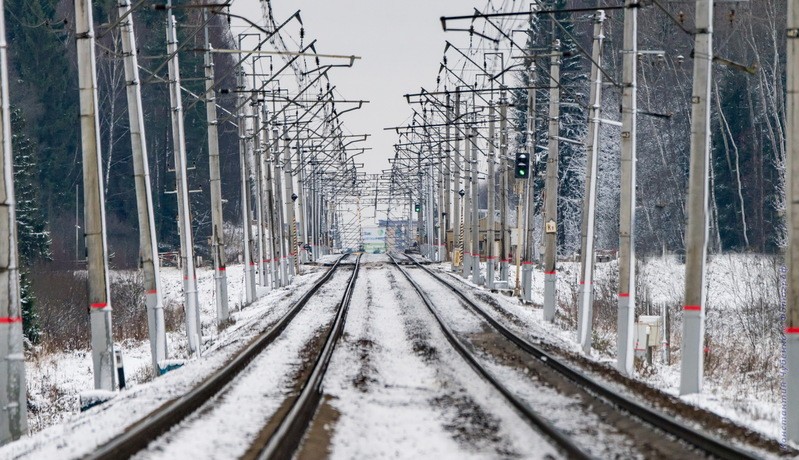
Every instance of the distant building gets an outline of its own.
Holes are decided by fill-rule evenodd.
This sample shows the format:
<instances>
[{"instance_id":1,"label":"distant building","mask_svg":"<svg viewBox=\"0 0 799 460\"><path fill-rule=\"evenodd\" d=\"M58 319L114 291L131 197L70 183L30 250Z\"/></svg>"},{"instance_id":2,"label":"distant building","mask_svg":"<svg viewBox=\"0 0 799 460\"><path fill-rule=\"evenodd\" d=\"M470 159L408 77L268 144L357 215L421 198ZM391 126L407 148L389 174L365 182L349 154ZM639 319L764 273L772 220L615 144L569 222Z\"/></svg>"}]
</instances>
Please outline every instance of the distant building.
<instances>
[{"instance_id":1,"label":"distant building","mask_svg":"<svg viewBox=\"0 0 799 460\"><path fill-rule=\"evenodd\" d=\"M367 253L385 252L386 238L386 230L384 227L374 226L364 226L362 235L363 243L363 251Z\"/></svg>"}]
</instances>

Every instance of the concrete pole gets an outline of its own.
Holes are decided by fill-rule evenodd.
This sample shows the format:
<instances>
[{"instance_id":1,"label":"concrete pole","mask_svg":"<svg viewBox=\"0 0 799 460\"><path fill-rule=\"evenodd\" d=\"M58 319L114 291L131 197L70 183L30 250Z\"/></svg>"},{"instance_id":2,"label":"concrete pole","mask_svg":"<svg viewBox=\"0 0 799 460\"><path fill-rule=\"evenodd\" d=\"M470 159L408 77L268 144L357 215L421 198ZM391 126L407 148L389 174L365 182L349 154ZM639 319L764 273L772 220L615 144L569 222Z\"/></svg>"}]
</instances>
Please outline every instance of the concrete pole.
<instances>
[{"instance_id":1,"label":"concrete pole","mask_svg":"<svg viewBox=\"0 0 799 460\"><path fill-rule=\"evenodd\" d=\"M437 208L438 227L437 250L436 252L437 262L446 262L445 246L447 226L446 224L447 212L447 208L448 204L446 200L449 187L449 175L446 171L448 168L449 158L443 159L444 149L441 142L438 143L438 191L437 197L439 202Z\"/></svg>"},{"instance_id":2,"label":"concrete pole","mask_svg":"<svg viewBox=\"0 0 799 460\"><path fill-rule=\"evenodd\" d=\"M453 251L460 251L460 260L458 264L453 256L451 269L454 271L462 270L465 256L460 249L462 245L461 234L463 230L461 220L461 214L462 198L459 193L461 189L461 172L463 168L460 156L460 134L456 131L456 136L454 142L454 148L451 153L454 168L453 175L453 220ZM450 119L458 120L460 116L460 91L456 89L454 105L454 118Z\"/></svg>"},{"instance_id":3,"label":"concrete pole","mask_svg":"<svg viewBox=\"0 0 799 460\"><path fill-rule=\"evenodd\" d=\"M167 358L167 349L162 296L160 285L160 269L158 257L153 205L141 96L141 88L137 60L137 50L132 17L129 0L119 0L119 16L125 18L120 22L121 38L125 73L131 145L133 162L139 230L139 253L144 278L145 300L153 368L155 375L160 375L161 371L160 363Z\"/></svg>"},{"instance_id":4,"label":"concrete pole","mask_svg":"<svg viewBox=\"0 0 799 460\"><path fill-rule=\"evenodd\" d=\"M689 167L688 216L686 235L686 259L685 298L683 317L683 336L680 391L682 395L701 392L703 377L706 260L707 252L708 220L708 198L710 147L710 106L711 96L710 89L713 54L712 42L713 4L712 0L696 0L696 25L692 103L690 163Z\"/></svg>"},{"instance_id":5,"label":"concrete pole","mask_svg":"<svg viewBox=\"0 0 799 460\"><path fill-rule=\"evenodd\" d=\"M500 124L499 135L500 157L499 161L501 182L500 183L500 213L501 235L501 254L499 254L500 266L500 280L509 286L509 268L511 255L510 250L509 198L510 188L511 184L509 174L510 170L508 166L507 131L507 101L503 90L500 99Z\"/></svg>"},{"instance_id":6,"label":"concrete pole","mask_svg":"<svg viewBox=\"0 0 799 460\"><path fill-rule=\"evenodd\" d=\"M113 338L112 335L110 290L102 174L99 129L95 45L91 2L87 0L75 0L75 25L79 78L81 135L83 171L84 207L84 219L88 269L89 307L91 330L91 339L95 389L116 390L117 384Z\"/></svg>"},{"instance_id":7,"label":"concrete pole","mask_svg":"<svg viewBox=\"0 0 799 460\"><path fill-rule=\"evenodd\" d=\"M248 231L247 236L248 240L247 247L250 262L248 266L251 269L246 274L250 280L251 297L254 301L258 298L256 282L257 263L256 244L257 233L252 230L253 224L258 224L253 209L254 192L255 188L254 176L256 141L254 133L255 125L253 124L251 129L247 130L245 134L245 150L246 176L245 181L247 205L247 210L248 214L247 219ZM255 110L254 105L251 110Z\"/></svg>"},{"instance_id":8,"label":"concrete pole","mask_svg":"<svg viewBox=\"0 0 799 460\"><path fill-rule=\"evenodd\" d=\"M217 324L225 324L229 318L229 312L227 290L225 247L223 225L220 161L219 156L218 129L217 111L214 85L215 81L214 68L208 25L206 24L204 32L205 46L205 85L206 91L205 95L209 153L210 196L211 200L212 230L211 240L214 269L214 280L217 320ZM204 23L207 16L207 11L203 10Z\"/></svg>"},{"instance_id":9,"label":"concrete pole","mask_svg":"<svg viewBox=\"0 0 799 460\"><path fill-rule=\"evenodd\" d=\"M525 183L525 228L524 241L525 255L522 265L522 297L525 302L532 302L532 277L535 242L534 236L535 220L535 185L536 171L535 148L537 135L535 119L536 113L536 105L535 90L531 88L528 92L527 134L527 149L530 162L530 173ZM537 78L534 62L532 63L529 72L529 86L534 88Z\"/></svg>"},{"instance_id":10,"label":"concrete pole","mask_svg":"<svg viewBox=\"0 0 799 460\"><path fill-rule=\"evenodd\" d=\"M279 278L277 269L279 261L277 258L278 251L275 224L276 220L275 215L273 168L274 161L273 144L269 136L269 130L264 127L266 139L265 148L265 163L263 167L265 173L265 177L264 181L266 189L264 193L264 201L263 206L265 210L265 216L268 236L265 246L268 252L267 256L267 267L269 274L272 289L279 287L278 282ZM277 132L275 129L273 137L277 139Z\"/></svg>"},{"instance_id":11,"label":"concrete pole","mask_svg":"<svg viewBox=\"0 0 799 460\"><path fill-rule=\"evenodd\" d=\"M293 164L290 149L290 141L288 129L286 127L284 143L284 159L285 165L284 172L284 176L286 191L284 199L286 211L286 221L289 226L288 241L288 264L289 274L293 276L298 273L297 248L298 248L296 218L295 213L295 206L293 196L294 192L293 181ZM299 150L299 142L298 144L298 152Z\"/></svg>"},{"instance_id":12,"label":"concrete pole","mask_svg":"<svg viewBox=\"0 0 799 460\"><path fill-rule=\"evenodd\" d=\"M437 234L435 230L435 195L436 197L434 178L434 166L431 154L431 159L428 165L428 183L427 206L426 218L427 222L427 231L428 259L436 261L437 254L437 244L436 240Z\"/></svg>"},{"instance_id":13,"label":"concrete pole","mask_svg":"<svg viewBox=\"0 0 799 460\"><path fill-rule=\"evenodd\" d=\"M255 290L254 263L252 259L251 247L252 243L250 213L250 191L248 185L249 169L247 152L248 148L245 105L246 97L244 93L244 71L240 68L238 74L238 84L239 96L237 105L241 107L238 112L237 117L239 144L239 152L241 183L241 204L243 233L242 234L245 290L245 301L247 306L255 300Z\"/></svg>"},{"instance_id":14,"label":"concrete pole","mask_svg":"<svg viewBox=\"0 0 799 460\"><path fill-rule=\"evenodd\" d=\"M452 171L452 154L450 146L451 138L451 122L452 118L451 95L447 92L446 99L446 111L445 142L444 155L445 153L444 180L442 184L443 195L442 216L442 237L440 242L444 258L441 262L451 260L451 256L448 245L448 232L453 230L452 215L452 195L453 190ZM458 189L454 189L456 193Z\"/></svg>"},{"instance_id":15,"label":"concrete pole","mask_svg":"<svg viewBox=\"0 0 799 460\"><path fill-rule=\"evenodd\" d=\"M288 285L288 269L287 244L285 230L285 219L284 212L282 208L283 198L283 192L281 168L283 168L278 141L279 137L275 132L275 151L274 174L274 192L275 212L278 240L278 255L280 286Z\"/></svg>"},{"instance_id":16,"label":"concrete pole","mask_svg":"<svg viewBox=\"0 0 799 460\"><path fill-rule=\"evenodd\" d=\"M471 187L472 181L470 176L474 168L471 162L471 152L472 148L470 128L466 127L464 131L466 133L464 141L465 149L463 165L464 177L464 189L465 193L462 200L463 206L463 227L464 231L463 240L464 251L463 258L463 265L461 274L464 279L468 279L472 274L472 264L473 260L472 251L472 219L471 206L472 198Z\"/></svg>"},{"instance_id":17,"label":"concrete pole","mask_svg":"<svg viewBox=\"0 0 799 460\"><path fill-rule=\"evenodd\" d=\"M472 205L471 210L472 214L471 219L472 229L471 233L472 239L472 282L477 285L481 285L482 283L479 243L479 198L478 175L479 171L478 160L478 150L476 144L477 136L478 138L477 128L473 127L469 142L471 145L471 178L472 182L471 186L472 198L471 203Z\"/></svg>"},{"instance_id":18,"label":"concrete pole","mask_svg":"<svg viewBox=\"0 0 799 460\"><path fill-rule=\"evenodd\" d=\"M7 49L4 14L4 2L0 1L0 152L2 156L0 176L0 236L5 240L0 255L0 364L0 430L0 445L18 439L28 432L27 413L26 384L24 362L24 344L18 262L13 172L13 161Z\"/></svg>"},{"instance_id":19,"label":"concrete pole","mask_svg":"<svg viewBox=\"0 0 799 460\"><path fill-rule=\"evenodd\" d=\"M560 77L560 40L555 40L552 47L551 66L550 73L551 77L550 86L548 148L545 188L545 234L544 238L545 242L544 269L545 277L544 310L543 314L546 321L553 322L555 318L557 296L556 292L557 274L556 270L557 250L557 224L558 218L557 209L558 187L559 138L559 115L560 93L559 85Z\"/></svg>"},{"instance_id":20,"label":"concrete pole","mask_svg":"<svg viewBox=\"0 0 799 460\"><path fill-rule=\"evenodd\" d=\"M495 205L496 197L495 170L496 152L495 125L496 109L492 101L489 106L488 145L488 165L487 188L487 203L486 262L486 287L491 290L495 289L495 277L494 268L497 258L494 252L495 228Z\"/></svg>"},{"instance_id":21,"label":"concrete pole","mask_svg":"<svg viewBox=\"0 0 799 460\"><path fill-rule=\"evenodd\" d=\"M265 122L266 116L262 116L261 108L265 108L265 104L260 108L254 101L253 111L254 137L255 152L253 166L254 176L253 180L254 186L256 227L257 249L258 284L263 288L267 288L269 284L267 275L269 263L267 259L268 252L266 243L267 239L266 230L267 225L265 216L264 203L268 198L265 193L265 175L264 166L266 161L268 140L264 141L261 133L265 133L267 129Z\"/></svg>"},{"instance_id":22,"label":"concrete pole","mask_svg":"<svg viewBox=\"0 0 799 460\"><path fill-rule=\"evenodd\" d=\"M297 207L301 222L300 223L301 235L302 241L306 244L310 243L308 229L308 221L306 205L306 190L305 169L303 166L299 166L298 181L298 193ZM304 157L302 149L298 149L298 165L304 165ZM304 263L310 261L306 250L301 251L302 257L302 262Z\"/></svg>"},{"instance_id":23,"label":"concrete pole","mask_svg":"<svg viewBox=\"0 0 799 460\"><path fill-rule=\"evenodd\" d=\"M585 194L583 202L581 230L581 267L580 282L578 294L578 325L577 340L581 345L585 354L590 354L592 343L594 246L594 233L595 229L599 133L601 110L602 75L599 69L602 56L604 10L598 10L595 15L591 76L589 119L587 139L587 156Z\"/></svg>"},{"instance_id":24,"label":"concrete pole","mask_svg":"<svg viewBox=\"0 0 799 460\"><path fill-rule=\"evenodd\" d=\"M787 151L786 160L786 190L788 195L786 200L788 231L788 244L785 258L787 262L786 317L785 331L786 337L786 370L783 382L786 389L786 439L795 443L799 441L799 139L797 135L799 131L799 0L789 0L787 18L787 45L786 49L787 61L786 65L787 77L786 88L787 92L786 107L787 115L786 138Z\"/></svg>"},{"instance_id":25,"label":"concrete pole","mask_svg":"<svg viewBox=\"0 0 799 460\"><path fill-rule=\"evenodd\" d=\"M178 218L181 246L181 254L184 278L185 310L189 350L192 355L197 357L201 356L201 323L199 312L193 242L186 163L185 136L176 31L176 23L173 15L169 13L167 23L167 51L171 58L169 62L169 77L170 96L172 107L173 148L174 154L177 198L178 202Z\"/></svg>"},{"instance_id":26,"label":"concrete pole","mask_svg":"<svg viewBox=\"0 0 799 460\"><path fill-rule=\"evenodd\" d=\"M638 0L626 0L624 14L623 59L622 125L621 138L621 173L619 267L617 337L617 368L623 375L631 375L633 371L633 327L635 307L635 260L634 241L636 190L636 154L637 70L637 12L639 7Z\"/></svg>"}]
</instances>

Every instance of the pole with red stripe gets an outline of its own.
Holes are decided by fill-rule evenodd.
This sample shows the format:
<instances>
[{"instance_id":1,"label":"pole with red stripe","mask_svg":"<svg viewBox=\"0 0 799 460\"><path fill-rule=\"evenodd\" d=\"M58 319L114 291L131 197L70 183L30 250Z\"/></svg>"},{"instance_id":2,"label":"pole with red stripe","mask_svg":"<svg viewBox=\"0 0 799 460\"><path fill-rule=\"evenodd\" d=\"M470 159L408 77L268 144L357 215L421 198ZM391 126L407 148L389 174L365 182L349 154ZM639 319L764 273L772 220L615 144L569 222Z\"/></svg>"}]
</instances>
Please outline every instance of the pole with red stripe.
<instances>
[{"instance_id":1,"label":"pole with red stripe","mask_svg":"<svg viewBox=\"0 0 799 460\"><path fill-rule=\"evenodd\" d=\"M88 0L75 0L75 25L79 80L81 135L83 169L85 233L88 273L89 309L91 328L91 342L95 389L115 390L117 385L115 368L111 322L111 314L104 201L103 179L100 166L101 156L99 137L99 127L95 49L92 12L92 3Z\"/></svg>"},{"instance_id":2,"label":"pole with red stripe","mask_svg":"<svg viewBox=\"0 0 799 460\"><path fill-rule=\"evenodd\" d=\"M27 412L22 317L20 298L20 286L16 234L16 223L13 175L13 161L8 82L7 53L3 2L0 1L0 150L2 157L0 165L0 236L4 241L0 255L0 409L0 445L19 438L27 432Z\"/></svg>"},{"instance_id":3,"label":"pole with red stripe","mask_svg":"<svg viewBox=\"0 0 799 460\"><path fill-rule=\"evenodd\" d=\"M786 347L784 383L785 389L785 436L788 441L799 442L799 140L796 135L799 131L799 68L799 0L789 0L787 7L787 41L786 52L787 58L786 69L787 73L786 88L787 92L786 105L787 116L786 133L786 199L788 235L788 244L786 258L787 263L786 296L786 322L785 327Z\"/></svg>"},{"instance_id":4,"label":"pole with red stripe","mask_svg":"<svg viewBox=\"0 0 799 460\"><path fill-rule=\"evenodd\" d=\"M683 320L683 334L680 389L680 394L698 393L702 390L704 354L705 282L708 224L708 202L710 139L710 87L713 55L712 44L713 4L712 0L696 0L696 26L693 81L689 181L687 208L685 290Z\"/></svg>"}]
</instances>

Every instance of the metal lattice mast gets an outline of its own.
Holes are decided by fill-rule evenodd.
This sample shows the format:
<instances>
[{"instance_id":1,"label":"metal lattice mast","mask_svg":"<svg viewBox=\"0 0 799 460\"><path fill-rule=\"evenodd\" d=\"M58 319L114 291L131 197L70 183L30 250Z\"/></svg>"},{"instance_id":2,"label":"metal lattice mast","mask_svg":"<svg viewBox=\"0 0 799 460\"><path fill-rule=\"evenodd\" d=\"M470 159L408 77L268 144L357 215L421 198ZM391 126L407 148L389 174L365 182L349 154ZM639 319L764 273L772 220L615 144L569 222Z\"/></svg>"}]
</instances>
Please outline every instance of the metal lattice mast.
<instances>
[{"instance_id":1,"label":"metal lattice mast","mask_svg":"<svg viewBox=\"0 0 799 460\"><path fill-rule=\"evenodd\" d=\"M710 146L710 123L711 79L713 55L712 42L713 4L712 0L696 0L696 29L694 51L694 63L691 128L691 140L688 199L688 216L686 232L686 257L685 286L680 393L687 394L700 392L702 388L705 303L705 284L708 226L708 201Z\"/></svg>"},{"instance_id":2,"label":"metal lattice mast","mask_svg":"<svg viewBox=\"0 0 799 460\"><path fill-rule=\"evenodd\" d=\"M0 363L0 405L2 412L0 419L0 445L17 439L27 433L27 414L22 315L20 299L20 280L19 275L13 171L13 162L10 101L9 102L7 46L5 31L4 2L0 1L0 147L2 155L0 178L0 234L4 240L0 254Z\"/></svg>"},{"instance_id":3,"label":"metal lattice mast","mask_svg":"<svg viewBox=\"0 0 799 460\"><path fill-rule=\"evenodd\" d=\"M125 18L120 22L122 49L123 49L131 144L137 205L139 230L139 251L143 274L150 344L154 370L157 376L160 372L160 363L167 358L167 349L162 296L160 285L160 269L158 257L152 194L149 173L148 158L141 97L141 88L137 60L137 49L129 0L121 0L119 4L119 16Z\"/></svg>"},{"instance_id":4,"label":"metal lattice mast","mask_svg":"<svg viewBox=\"0 0 799 460\"><path fill-rule=\"evenodd\" d=\"M87 253L92 355L94 371L95 389L112 390L116 389L117 383L111 321L111 306L104 202L99 130L95 45L93 26L92 7L90 0L75 0L75 24L79 78L81 134L83 170L85 231Z\"/></svg>"}]
</instances>

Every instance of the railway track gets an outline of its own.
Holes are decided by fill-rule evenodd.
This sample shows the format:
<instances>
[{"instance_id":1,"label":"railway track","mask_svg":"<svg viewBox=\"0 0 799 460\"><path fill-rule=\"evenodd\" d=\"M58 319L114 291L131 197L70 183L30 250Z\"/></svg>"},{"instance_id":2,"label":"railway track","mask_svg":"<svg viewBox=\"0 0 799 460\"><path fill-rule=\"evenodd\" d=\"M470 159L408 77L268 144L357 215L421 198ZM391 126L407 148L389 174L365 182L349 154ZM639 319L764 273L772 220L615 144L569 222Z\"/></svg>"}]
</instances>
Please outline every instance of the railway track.
<instances>
[{"instance_id":1,"label":"railway track","mask_svg":"<svg viewBox=\"0 0 799 460\"><path fill-rule=\"evenodd\" d=\"M580 459L588 459L595 458L586 452L571 439L534 410L523 400L517 396L486 368L468 349L441 317L430 298L424 290L397 261L393 256L389 256L408 282L412 285L439 325L447 340L475 371L494 387L528 422L531 426L553 440L562 451L571 458ZM406 256L414 265L419 266L412 258Z\"/></svg>"},{"instance_id":2,"label":"railway track","mask_svg":"<svg viewBox=\"0 0 799 460\"><path fill-rule=\"evenodd\" d=\"M184 395L168 402L129 427L125 432L98 448L85 458L103 460L129 458L145 449L149 444L158 439L227 389L230 383L247 368L253 360L279 338L283 332L322 287L332 279L334 274L342 265L346 255L337 260L317 282L294 303L289 309L274 325L254 339L225 365ZM277 430L267 438L268 442L264 445L253 446L249 452L256 452L254 458L288 458L300 442L305 424L312 416L319 399L319 386L336 340L341 333L353 285L357 277L360 261L359 255L342 299L338 305L334 321L328 330L327 337L319 357L315 360L310 377L302 386L302 390L292 403L291 410L283 418Z\"/></svg>"},{"instance_id":3,"label":"railway track","mask_svg":"<svg viewBox=\"0 0 799 460\"><path fill-rule=\"evenodd\" d=\"M412 265L425 272L458 298L468 309L482 318L498 334L519 349L572 383L598 398L609 406L617 408L630 414L656 430L666 433L708 456L727 459L759 458L757 455L722 441L688 426L669 416L662 414L608 388L599 383L511 331L496 320L481 307L455 287L427 268L407 257ZM407 270L396 264L398 268L417 291L436 319L450 342L469 363L474 368L489 381L496 380L479 362L441 317L433 305L428 295L416 280L411 277ZM536 414L536 417L527 417L530 422L548 436L568 455L575 458L585 458L589 455L551 423ZM526 412L523 402L515 402L516 397L505 387L496 387L522 413ZM542 425L535 419L543 419Z\"/></svg>"}]
</instances>

